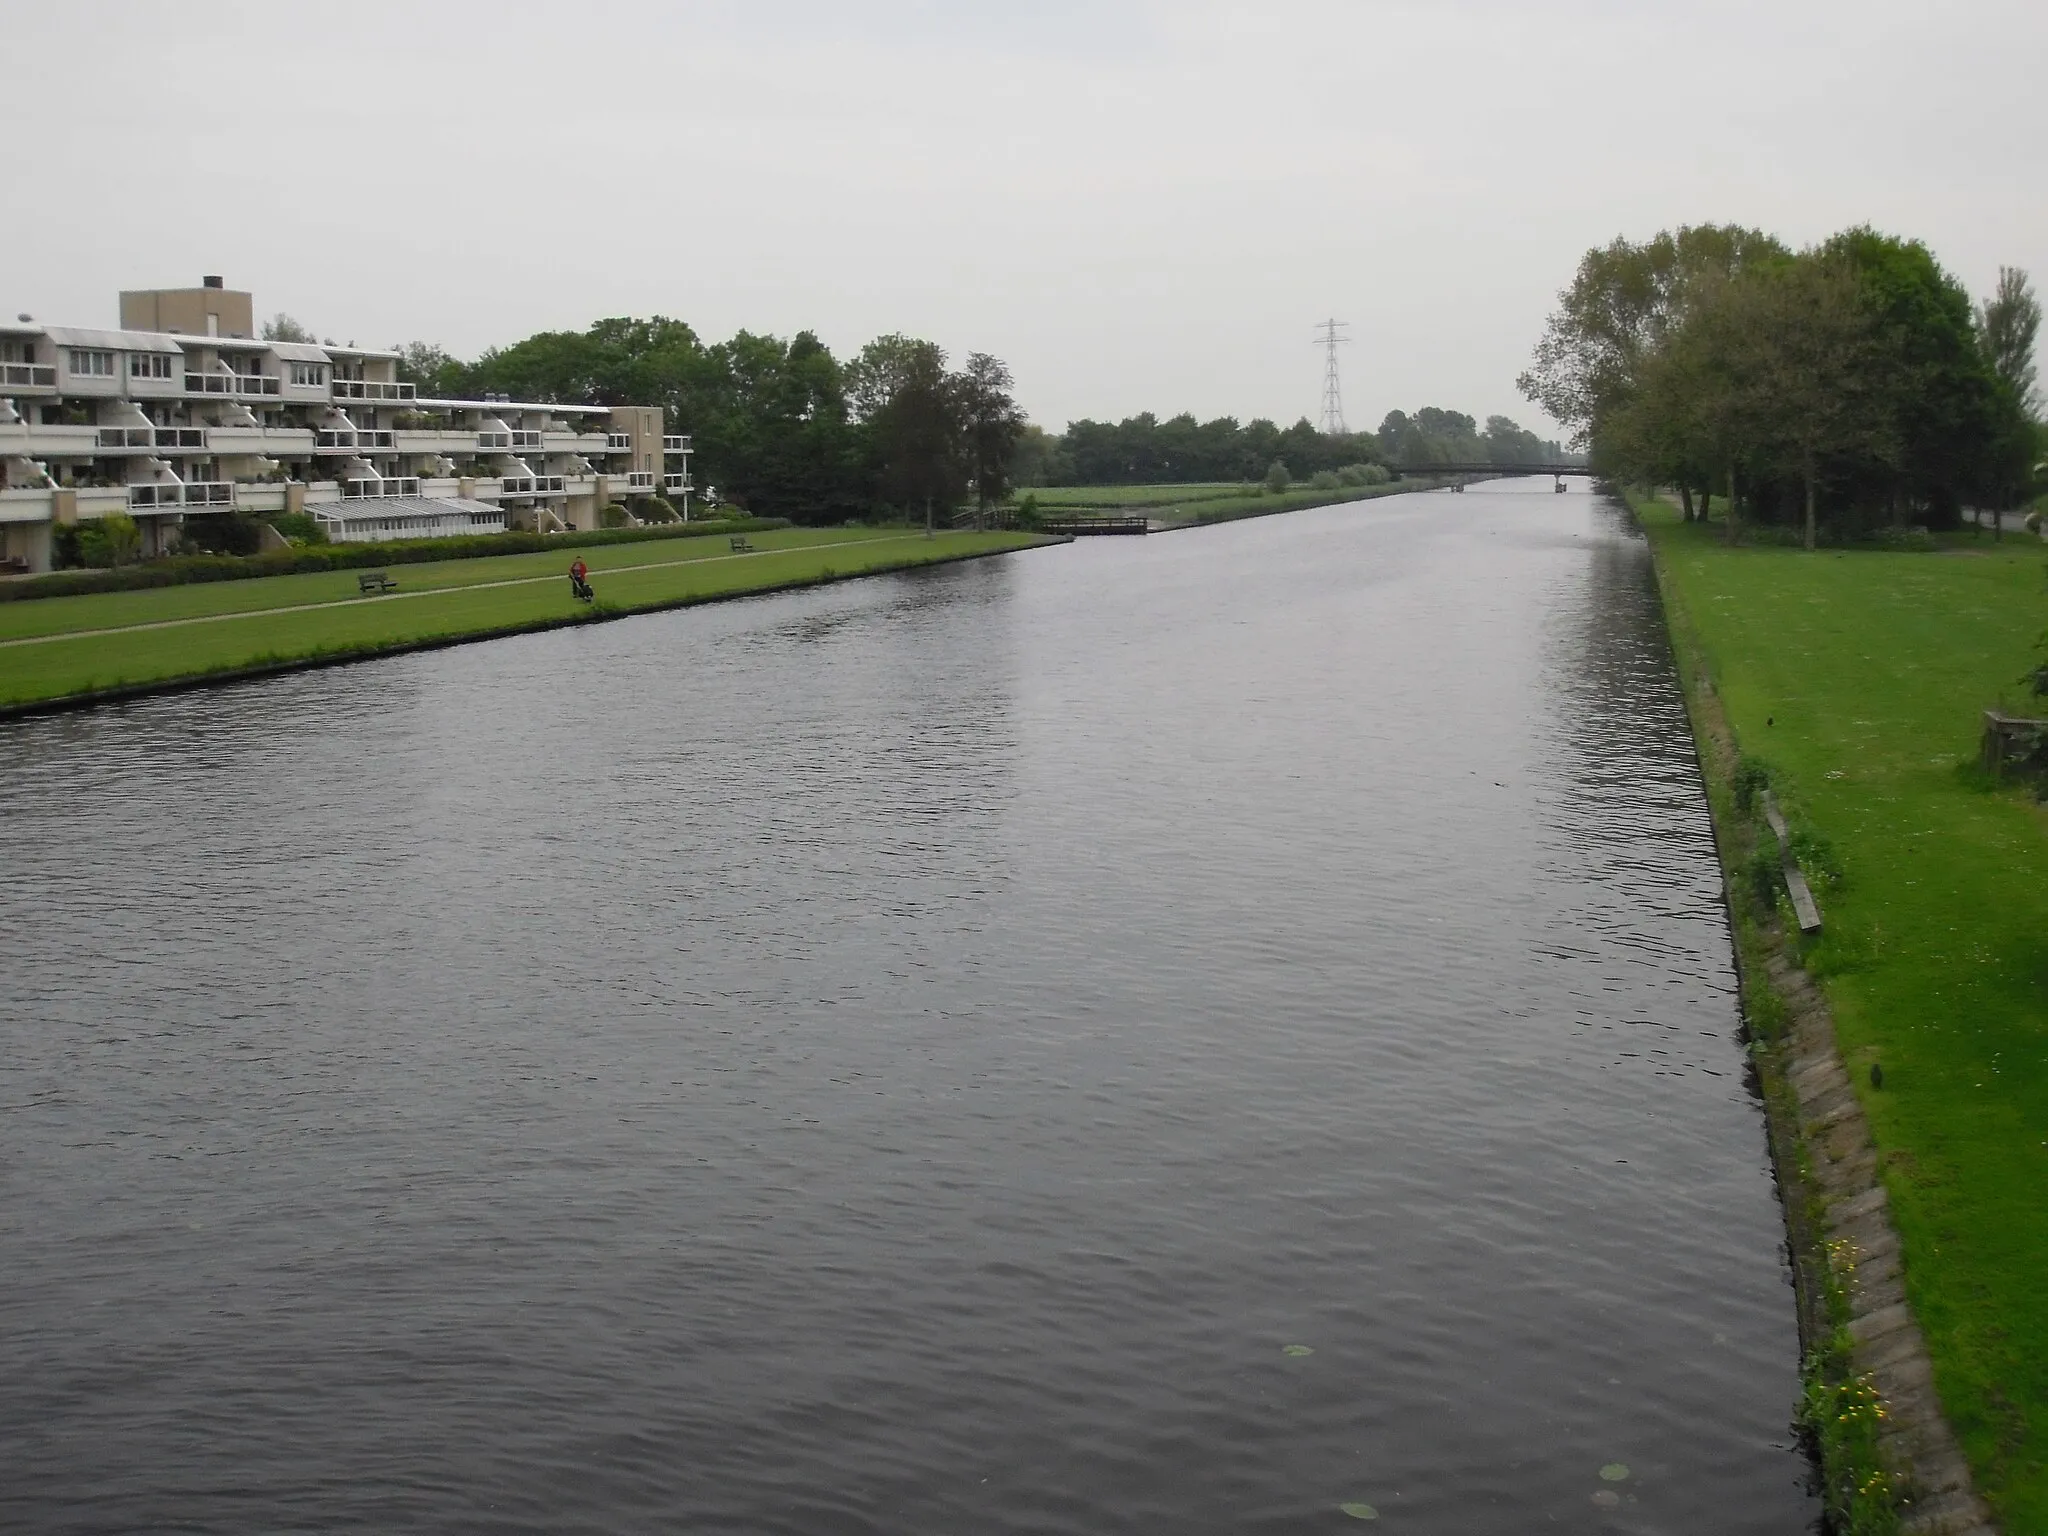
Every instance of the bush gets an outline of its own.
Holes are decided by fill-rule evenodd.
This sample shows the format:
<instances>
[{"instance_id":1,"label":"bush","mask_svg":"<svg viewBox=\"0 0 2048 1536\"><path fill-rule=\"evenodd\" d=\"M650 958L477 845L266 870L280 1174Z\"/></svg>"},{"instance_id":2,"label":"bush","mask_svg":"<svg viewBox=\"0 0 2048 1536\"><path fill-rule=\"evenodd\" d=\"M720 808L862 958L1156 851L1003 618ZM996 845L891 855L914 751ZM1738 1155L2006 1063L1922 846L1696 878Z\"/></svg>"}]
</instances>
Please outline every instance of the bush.
<instances>
[{"instance_id":1,"label":"bush","mask_svg":"<svg viewBox=\"0 0 2048 1536\"><path fill-rule=\"evenodd\" d=\"M1029 531L1035 531L1042 527L1043 519L1035 493L1027 493L1016 509L1015 522L1017 527Z\"/></svg>"},{"instance_id":2,"label":"bush","mask_svg":"<svg viewBox=\"0 0 2048 1536\"><path fill-rule=\"evenodd\" d=\"M1277 494L1285 492L1292 483L1292 475L1284 461L1276 459L1268 468L1263 481L1263 488L1270 493Z\"/></svg>"},{"instance_id":3,"label":"bush","mask_svg":"<svg viewBox=\"0 0 2048 1536\"><path fill-rule=\"evenodd\" d=\"M311 514L303 513L282 513L269 519L270 526L279 534L295 544L314 545L325 545L329 543L327 532Z\"/></svg>"},{"instance_id":4,"label":"bush","mask_svg":"<svg viewBox=\"0 0 2048 1536\"><path fill-rule=\"evenodd\" d=\"M680 515L672 503L659 494L653 494L641 499L639 504L640 510L639 514L644 522L680 522Z\"/></svg>"},{"instance_id":5,"label":"bush","mask_svg":"<svg viewBox=\"0 0 2048 1536\"><path fill-rule=\"evenodd\" d=\"M75 553L80 564L96 568L115 568L133 563L140 551L140 530L132 517L124 512L115 512L75 524Z\"/></svg>"},{"instance_id":6,"label":"bush","mask_svg":"<svg viewBox=\"0 0 2048 1536\"><path fill-rule=\"evenodd\" d=\"M1739 761L1733 779L1734 800L1738 810L1749 815L1755 807L1759 794L1771 785L1771 771L1766 763L1759 759L1745 755Z\"/></svg>"},{"instance_id":7,"label":"bush","mask_svg":"<svg viewBox=\"0 0 2048 1536\"><path fill-rule=\"evenodd\" d=\"M629 526L630 518L626 507L619 503L614 502L606 505L600 509L598 516L600 527L607 529L621 529Z\"/></svg>"},{"instance_id":8,"label":"bush","mask_svg":"<svg viewBox=\"0 0 2048 1536\"><path fill-rule=\"evenodd\" d=\"M1337 471L1340 481L1347 486L1374 486L1389 483L1391 476L1384 466L1374 463L1357 463L1342 467Z\"/></svg>"},{"instance_id":9,"label":"bush","mask_svg":"<svg viewBox=\"0 0 2048 1536\"><path fill-rule=\"evenodd\" d=\"M1314 473L1309 482L1309 487L1314 490L1327 491L1339 489L1344 483L1336 471L1325 470Z\"/></svg>"}]
</instances>

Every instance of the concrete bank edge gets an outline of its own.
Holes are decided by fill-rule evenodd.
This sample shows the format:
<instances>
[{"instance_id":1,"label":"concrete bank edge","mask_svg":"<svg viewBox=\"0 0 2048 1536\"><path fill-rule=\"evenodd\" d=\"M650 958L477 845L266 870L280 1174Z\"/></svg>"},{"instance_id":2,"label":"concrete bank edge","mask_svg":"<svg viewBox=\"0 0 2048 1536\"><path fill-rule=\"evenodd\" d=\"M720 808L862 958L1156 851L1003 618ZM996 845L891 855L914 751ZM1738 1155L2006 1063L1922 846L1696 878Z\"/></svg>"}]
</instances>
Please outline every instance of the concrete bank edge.
<instances>
[{"instance_id":1,"label":"concrete bank edge","mask_svg":"<svg viewBox=\"0 0 2048 1536\"><path fill-rule=\"evenodd\" d=\"M1831 1271L1848 1291L1853 1368L1873 1379L1886 1408L1887 1427L1879 1444L1910 1492L1900 1507L1900 1530L1908 1536L1998 1536L1989 1509L1975 1491L1970 1469L1938 1398L1925 1340L1904 1289L1898 1240L1873 1138L1841 1054L1831 1012L1821 989L1797 963L1787 934L1777 927L1762 936L1763 976L1756 976L1730 911L1730 941L1740 982L1762 981L1782 1002L1791 1021L1781 1041L1767 1044L1749 1031L1798 1293L1798 1319L1803 1354L1820 1346L1833 1331L1823 1288ZM1736 745L1697 639L1689 633L1657 540L1647 540L1702 777L1724 793L1708 798L1726 900L1736 867L1735 829L1725 823L1723 802L1732 797Z\"/></svg>"},{"instance_id":2,"label":"concrete bank edge","mask_svg":"<svg viewBox=\"0 0 2048 1536\"><path fill-rule=\"evenodd\" d=\"M0 705L0 725L20 719L64 713L146 698L231 685L239 682L353 664L596 623L603 623L709 604L741 600L913 570L926 569L1073 542L1053 535L1039 535L1041 542L1010 549L959 552L935 558L794 578L744 590L667 599L625 608L599 609L471 631L356 647L35 700Z\"/></svg>"}]
</instances>

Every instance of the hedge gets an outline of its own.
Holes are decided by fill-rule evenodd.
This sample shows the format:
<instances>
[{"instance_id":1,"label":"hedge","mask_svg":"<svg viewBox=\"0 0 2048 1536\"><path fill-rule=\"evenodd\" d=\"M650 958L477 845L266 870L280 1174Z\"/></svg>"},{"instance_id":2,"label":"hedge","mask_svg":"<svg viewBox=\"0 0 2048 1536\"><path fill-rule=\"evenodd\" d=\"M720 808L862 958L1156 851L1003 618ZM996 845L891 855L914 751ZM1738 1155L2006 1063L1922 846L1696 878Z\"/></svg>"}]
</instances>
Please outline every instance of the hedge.
<instances>
[{"instance_id":1,"label":"hedge","mask_svg":"<svg viewBox=\"0 0 2048 1536\"><path fill-rule=\"evenodd\" d=\"M522 532L401 541L392 543L311 545L250 556L206 555L171 557L129 567L65 571L0 584L0 601L13 601L354 568L509 555L573 547L769 531L791 526L787 519L746 517L551 535Z\"/></svg>"}]
</instances>

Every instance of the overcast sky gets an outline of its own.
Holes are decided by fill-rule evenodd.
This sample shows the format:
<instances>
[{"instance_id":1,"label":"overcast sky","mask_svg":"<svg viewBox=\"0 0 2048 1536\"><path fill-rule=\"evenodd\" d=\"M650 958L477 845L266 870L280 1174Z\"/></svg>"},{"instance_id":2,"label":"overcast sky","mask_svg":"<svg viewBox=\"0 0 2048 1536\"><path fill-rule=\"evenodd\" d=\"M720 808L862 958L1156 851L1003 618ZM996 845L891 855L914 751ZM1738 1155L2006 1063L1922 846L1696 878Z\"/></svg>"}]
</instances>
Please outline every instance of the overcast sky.
<instances>
[{"instance_id":1,"label":"overcast sky","mask_svg":"<svg viewBox=\"0 0 2048 1536\"><path fill-rule=\"evenodd\" d=\"M211 272L342 342L438 341L459 354L615 314L680 316L705 337L812 329L840 354L896 329L1009 360L1025 407L1044 425L1137 413L1314 417L1322 378L1311 327L1327 315L1352 322L1342 381L1351 425L1428 403L1547 425L1512 387L1556 293L1587 246L1684 222L1745 221L1802 244L1857 221L1921 238L1978 295L2006 262L2048 277L2048 5L1997 0L1507 0L1008 3L611 0L309 4L0 0L6 83L0 90L0 304L54 323L113 324L119 288L186 285Z\"/></svg>"}]
</instances>

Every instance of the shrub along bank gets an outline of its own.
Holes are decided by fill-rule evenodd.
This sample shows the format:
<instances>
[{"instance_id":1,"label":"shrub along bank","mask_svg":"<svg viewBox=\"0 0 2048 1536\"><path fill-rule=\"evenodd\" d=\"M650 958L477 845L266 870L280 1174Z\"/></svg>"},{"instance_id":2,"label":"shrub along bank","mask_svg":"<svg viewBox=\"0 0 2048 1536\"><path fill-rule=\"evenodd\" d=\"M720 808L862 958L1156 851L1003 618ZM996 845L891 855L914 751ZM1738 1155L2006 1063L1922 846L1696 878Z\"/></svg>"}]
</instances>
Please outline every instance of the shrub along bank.
<instances>
[{"instance_id":1,"label":"shrub along bank","mask_svg":"<svg viewBox=\"0 0 2048 1536\"><path fill-rule=\"evenodd\" d=\"M2006 1532L2048 1532L2048 1207L2038 1198L2048 1167L2048 827L2030 793L1990 781L1976 764L1981 709L2017 697L2044 621L2042 550L2016 540L1947 553L1817 552L1727 545L1719 527L1686 522L1666 503L1637 503L1650 538L1706 761L1745 968L1745 1010L1763 1052L1783 1029L1787 1003L1764 979L1762 964L1774 945L1818 982L1874 1145L1900 1247L1905 1292L1925 1337L1943 1408ZM1845 1368L1839 1339L1824 1337L1809 1370L1809 1419L1824 1447L1853 1465L1828 1469L1843 1528L1882 1529L1880 1515L1847 1495L1875 1473L1853 1462L1874 1452L1865 1391ZM1826 928L1810 940L1749 894L1776 889L1754 858L1749 820L1735 806L1738 761L1746 784L1771 783L1818 885ZM1716 762L1701 727L1705 715L1725 719L1730 756ZM1796 1236L1799 1196L1787 1188Z\"/></svg>"},{"instance_id":2,"label":"shrub along bank","mask_svg":"<svg viewBox=\"0 0 2048 1536\"><path fill-rule=\"evenodd\" d=\"M786 519L739 518L549 535L522 532L374 543L312 545L254 555L188 555L113 568L64 571L0 584L0 602L144 589L200 582L252 579L309 572L492 557L557 549L723 535L787 528Z\"/></svg>"}]
</instances>

